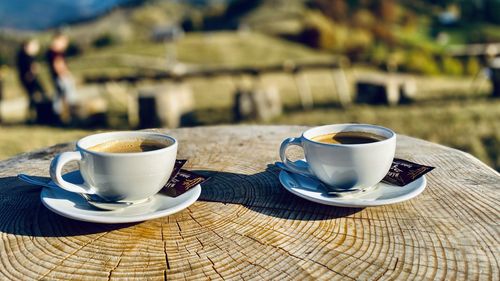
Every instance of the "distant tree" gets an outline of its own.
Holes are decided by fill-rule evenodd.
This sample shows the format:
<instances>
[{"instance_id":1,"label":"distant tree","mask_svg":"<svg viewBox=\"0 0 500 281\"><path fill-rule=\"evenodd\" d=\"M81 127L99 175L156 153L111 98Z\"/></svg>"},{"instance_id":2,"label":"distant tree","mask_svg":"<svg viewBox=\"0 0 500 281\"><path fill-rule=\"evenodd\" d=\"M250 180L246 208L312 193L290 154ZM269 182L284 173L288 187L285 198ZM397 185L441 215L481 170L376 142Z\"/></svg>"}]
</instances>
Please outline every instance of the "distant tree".
<instances>
[{"instance_id":1,"label":"distant tree","mask_svg":"<svg viewBox=\"0 0 500 281\"><path fill-rule=\"evenodd\" d=\"M348 18L349 10L349 6L347 5L345 0L317 0L315 1L314 2L314 6L318 8L327 16L331 18L336 21L344 21Z\"/></svg>"},{"instance_id":2,"label":"distant tree","mask_svg":"<svg viewBox=\"0 0 500 281\"><path fill-rule=\"evenodd\" d=\"M411 11L407 11L403 14L402 19L402 25L407 28L411 29L415 29L417 27L418 19L414 12Z\"/></svg>"},{"instance_id":3,"label":"distant tree","mask_svg":"<svg viewBox=\"0 0 500 281\"><path fill-rule=\"evenodd\" d=\"M449 75L462 75L463 73L463 66L459 60L451 57L443 57L442 62L442 72Z\"/></svg>"},{"instance_id":4,"label":"distant tree","mask_svg":"<svg viewBox=\"0 0 500 281\"><path fill-rule=\"evenodd\" d=\"M0 67L2 67L2 66L7 64L7 60L3 54L1 52L0 54Z\"/></svg>"},{"instance_id":5,"label":"distant tree","mask_svg":"<svg viewBox=\"0 0 500 281\"><path fill-rule=\"evenodd\" d=\"M355 27L366 28L370 28L375 24L377 20L374 15L370 10L366 9L358 9L352 16L351 22Z\"/></svg>"},{"instance_id":6,"label":"distant tree","mask_svg":"<svg viewBox=\"0 0 500 281\"><path fill-rule=\"evenodd\" d=\"M66 50L66 55L69 57L81 55L83 52L83 48L77 43L73 41L70 41Z\"/></svg>"},{"instance_id":7,"label":"distant tree","mask_svg":"<svg viewBox=\"0 0 500 281\"><path fill-rule=\"evenodd\" d=\"M465 65L465 71L464 69L465 74L473 76L473 75L477 75L480 71L481 70L481 66L477 58L475 57L470 57L467 61Z\"/></svg>"},{"instance_id":8,"label":"distant tree","mask_svg":"<svg viewBox=\"0 0 500 281\"><path fill-rule=\"evenodd\" d=\"M21 44L21 37L17 38L12 37L4 36L0 32L0 64L13 65L15 64L15 55L17 51Z\"/></svg>"},{"instance_id":9,"label":"distant tree","mask_svg":"<svg viewBox=\"0 0 500 281\"><path fill-rule=\"evenodd\" d=\"M105 33L100 35L96 38L93 40L92 45L97 48L100 48L108 46L115 45L119 41L116 37L109 33Z\"/></svg>"},{"instance_id":10,"label":"distant tree","mask_svg":"<svg viewBox=\"0 0 500 281\"><path fill-rule=\"evenodd\" d=\"M398 9L397 5L394 0L379 0L377 4L378 8L377 14L378 12L378 14L384 22L393 23L397 21L398 17Z\"/></svg>"},{"instance_id":11,"label":"distant tree","mask_svg":"<svg viewBox=\"0 0 500 281\"><path fill-rule=\"evenodd\" d=\"M401 67L404 70L417 73L429 75L436 75L440 73L440 69L433 56L429 53L423 50L412 50L407 53L406 59L404 63Z\"/></svg>"},{"instance_id":12,"label":"distant tree","mask_svg":"<svg viewBox=\"0 0 500 281\"><path fill-rule=\"evenodd\" d=\"M312 47L317 48L328 50L332 50L336 49L338 41L341 41L337 33L338 29L332 21L321 13L317 12L312 12L308 14L305 26L300 36L300 40L304 43Z\"/></svg>"}]
</instances>

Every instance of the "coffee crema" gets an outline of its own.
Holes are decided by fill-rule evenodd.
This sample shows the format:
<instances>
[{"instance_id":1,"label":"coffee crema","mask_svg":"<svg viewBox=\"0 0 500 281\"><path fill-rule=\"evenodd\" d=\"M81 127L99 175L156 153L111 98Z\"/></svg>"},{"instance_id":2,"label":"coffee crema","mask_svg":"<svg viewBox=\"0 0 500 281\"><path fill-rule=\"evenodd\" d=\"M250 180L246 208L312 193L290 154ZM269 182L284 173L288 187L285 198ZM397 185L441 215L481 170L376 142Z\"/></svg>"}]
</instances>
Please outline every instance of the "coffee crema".
<instances>
[{"instance_id":1,"label":"coffee crema","mask_svg":"<svg viewBox=\"0 0 500 281\"><path fill-rule=\"evenodd\" d=\"M153 140L135 139L130 140L114 140L102 143L88 148L88 150L96 152L115 153L132 153L152 151L164 148L170 145L163 142Z\"/></svg>"},{"instance_id":2,"label":"coffee crema","mask_svg":"<svg viewBox=\"0 0 500 281\"><path fill-rule=\"evenodd\" d=\"M361 144L372 143L380 141L387 139L387 138L376 134L365 132L348 131L344 132L331 133L317 136L316 136L311 139L314 141L329 144Z\"/></svg>"}]
</instances>

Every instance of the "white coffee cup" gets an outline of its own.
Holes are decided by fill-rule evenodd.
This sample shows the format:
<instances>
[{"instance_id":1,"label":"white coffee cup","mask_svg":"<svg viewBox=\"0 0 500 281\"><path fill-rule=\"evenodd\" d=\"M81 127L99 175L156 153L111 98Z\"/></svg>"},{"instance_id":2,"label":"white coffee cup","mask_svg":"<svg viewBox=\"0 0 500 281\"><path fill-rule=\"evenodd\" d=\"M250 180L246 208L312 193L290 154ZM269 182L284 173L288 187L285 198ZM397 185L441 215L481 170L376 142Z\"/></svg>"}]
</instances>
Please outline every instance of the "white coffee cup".
<instances>
[{"instance_id":1,"label":"white coffee cup","mask_svg":"<svg viewBox=\"0 0 500 281\"><path fill-rule=\"evenodd\" d=\"M71 192L90 194L95 194L109 201L123 201L132 202L144 200L159 192L167 182L173 170L176 158L178 143L174 138L160 133L136 131L102 133L88 136L79 140L76 145L76 151L70 152L64 152L56 156L53 160L50 167L50 174L53 181L60 187ZM100 152L89 150L91 147L108 142L121 140L151 140L165 145L165 147L151 151L124 153L118 153ZM62 177L62 167L70 161L78 161L81 174L84 180L84 184L77 184L65 181Z\"/></svg>"},{"instance_id":2,"label":"white coffee cup","mask_svg":"<svg viewBox=\"0 0 500 281\"><path fill-rule=\"evenodd\" d=\"M391 166L394 157L396 145L396 134L390 129L378 126L366 124L335 124L311 128L303 133L301 137L293 138L289 138L283 141L280 148L280 157L286 167L290 170L297 173L313 176L317 178L327 185L342 190L367 188L373 186L381 181L385 177ZM322 135L340 132L361 132L370 133L382 137L382 140L370 143L354 144L333 144L314 141L313 138ZM288 159L286 155L286 150L291 145L295 145L303 148L307 164L305 165L298 165Z\"/></svg>"}]
</instances>

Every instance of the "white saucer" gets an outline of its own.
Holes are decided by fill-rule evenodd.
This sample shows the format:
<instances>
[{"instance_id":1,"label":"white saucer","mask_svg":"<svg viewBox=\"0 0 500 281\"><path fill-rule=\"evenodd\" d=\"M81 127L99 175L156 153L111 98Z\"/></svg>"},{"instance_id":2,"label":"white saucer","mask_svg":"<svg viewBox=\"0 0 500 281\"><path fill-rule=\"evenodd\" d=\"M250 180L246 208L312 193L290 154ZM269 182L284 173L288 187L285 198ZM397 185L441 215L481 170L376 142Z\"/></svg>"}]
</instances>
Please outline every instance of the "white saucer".
<instances>
[{"instance_id":1,"label":"white saucer","mask_svg":"<svg viewBox=\"0 0 500 281\"><path fill-rule=\"evenodd\" d=\"M161 192L153 196L149 202L130 206L125 208L113 211L109 211L99 210L88 205L84 199L77 194L72 193L59 188L43 188L40 196L43 204L52 211L62 216L72 219L90 222L101 223L127 223L144 221L170 215L178 212L190 206L197 200L201 193L201 186L197 185L185 193L174 198L163 194ZM65 180L75 183L83 181L79 171L74 171L64 175Z\"/></svg>"},{"instance_id":2,"label":"white saucer","mask_svg":"<svg viewBox=\"0 0 500 281\"><path fill-rule=\"evenodd\" d=\"M279 175L279 179L284 188L296 195L310 201L327 205L342 207L349 207L360 208L378 206L402 202L413 198L419 195L426 188L426 178L423 176L405 186L396 186L383 183L379 183L375 186L369 188L364 191L337 197L328 194L326 189L318 180L298 174L293 173L282 170Z\"/></svg>"}]
</instances>

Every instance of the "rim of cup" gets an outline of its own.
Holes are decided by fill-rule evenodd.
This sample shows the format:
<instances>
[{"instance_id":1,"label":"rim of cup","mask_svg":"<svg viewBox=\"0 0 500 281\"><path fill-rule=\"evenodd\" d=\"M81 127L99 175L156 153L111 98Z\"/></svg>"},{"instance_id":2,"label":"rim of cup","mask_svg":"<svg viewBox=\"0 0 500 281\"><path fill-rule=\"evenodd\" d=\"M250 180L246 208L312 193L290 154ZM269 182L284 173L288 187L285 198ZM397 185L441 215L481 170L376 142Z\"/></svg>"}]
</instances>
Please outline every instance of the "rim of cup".
<instances>
[{"instance_id":1,"label":"rim of cup","mask_svg":"<svg viewBox=\"0 0 500 281\"><path fill-rule=\"evenodd\" d=\"M382 144L390 141L396 137L396 133L390 129L385 127L376 125L359 123L344 123L340 124L336 124L324 125L311 128L302 133L302 138L305 140L315 144L327 146L349 147L368 146L373 146ZM385 139L378 141L370 143L350 144L342 144L326 143L313 140L312 138L325 134L336 133L341 132L362 132L369 133L385 137ZM350 127L365 128L365 130L354 130L354 128L343 130L333 129L336 127ZM320 133L313 134L313 132L316 131L320 131L327 128L332 128L330 132ZM309 135L314 134L312 136Z\"/></svg>"},{"instance_id":2,"label":"rim of cup","mask_svg":"<svg viewBox=\"0 0 500 281\"><path fill-rule=\"evenodd\" d=\"M76 146L77 150L81 150L93 155L122 157L144 155L155 154L166 150L173 149L177 145L178 141L174 138L168 135L161 133L156 132L138 131L114 131L112 132L107 132L94 134L84 137L77 141ZM154 139L158 140L160 139L164 140L167 139L172 143L162 148L150 151L138 152L121 153L107 152L101 152L90 150L88 148L96 145L104 143L108 141L134 139ZM102 137L104 140L92 142L91 139Z\"/></svg>"}]
</instances>

